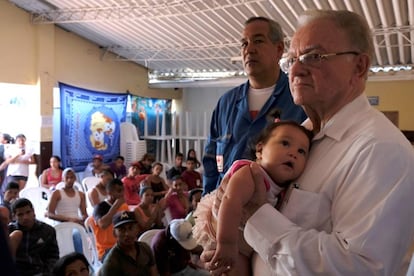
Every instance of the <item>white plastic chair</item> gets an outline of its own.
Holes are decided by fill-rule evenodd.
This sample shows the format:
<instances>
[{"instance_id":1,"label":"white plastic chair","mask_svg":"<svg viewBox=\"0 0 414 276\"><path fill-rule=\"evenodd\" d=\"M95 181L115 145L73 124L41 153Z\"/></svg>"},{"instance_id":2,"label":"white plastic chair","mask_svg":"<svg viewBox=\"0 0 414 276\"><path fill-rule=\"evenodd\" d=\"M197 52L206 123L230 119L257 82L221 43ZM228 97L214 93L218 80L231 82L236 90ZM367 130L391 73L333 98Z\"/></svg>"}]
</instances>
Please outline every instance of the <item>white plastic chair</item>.
<instances>
[{"instance_id":1,"label":"white plastic chair","mask_svg":"<svg viewBox=\"0 0 414 276\"><path fill-rule=\"evenodd\" d=\"M33 206L35 213L37 219L44 222L49 224L52 225L56 224L56 221L50 219L44 216L47 209L51 195L51 191L50 190L43 187L26 187L19 192L19 197L22 198L26 198L30 200Z\"/></svg>"},{"instance_id":2,"label":"white plastic chair","mask_svg":"<svg viewBox=\"0 0 414 276\"><path fill-rule=\"evenodd\" d=\"M164 213L164 217L162 218L162 222L165 227L167 227L171 221L172 219L172 217L171 212L169 207L167 207L166 209L165 207Z\"/></svg>"},{"instance_id":3,"label":"white plastic chair","mask_svg":"<svg viewBox=\"0 0 414 276\"><path fill-rule=\"evenodd\" d=\"M93 262L90 263L96 272L97 272L102 265L101 261L99 259L98 253L96 245L96 241L95 236L93 224L94 226L95 222L94 217L90 216L85 220L85 226L86 232L90 238L92 247L93 249Z\"/></svg>"},{"instance_id":4,"label":"white plastic chair","mask_svg":"<svg viewBox=\"0 0 414 276\"><path fill-rule=\"evenodd\" d=\"M144 232L144 233L139 236L138 241L143 242L150 246L151 248L151 243L154 236L161 231L166 231L163 229L151 229Z\"/></svg>"},{"instance_id":5,"label":"white plastic chair","mask_svg":"<svg viewBox=\"0 0 414 276\"><path fill-rule=\"evenodd\" d=\"M89 191L90 190L94 187L99 183L101 179L98 177L92 176L88 176L90 177L85 177L82 181L82 185L85 192Z\"/></svg>"},{"instance_id":6,"label":"white plastic chair","mask_svg":"<svg viewBox=\"0 0 414 276\"><path fill-rule=\"evenodd\" d=\"M59 253L60 257L70 253L75 252L75 249L73 237L75 228L79 232L82 244L82 252L85 256L89 263L92 264L94 259L92 243L91 240L84 227L77 223L71 222L62 222L55 225L54 227L56 231L56 237L59 249Z\"/></svg>"},{"instance_id":7,"label":"white plastic chair","mask_svg":"<svg viewBox=\"0 0 414 276\"><path fill-rule=\"evenodd\" d=\"M84 192L84 190L82 186L82 184L77 181L76 180L73 187L78 191ZM64 188L65 184L63 181L61 182L60 182L56 185L55 189L60 189Z\"/></svg>"}]
</instances>

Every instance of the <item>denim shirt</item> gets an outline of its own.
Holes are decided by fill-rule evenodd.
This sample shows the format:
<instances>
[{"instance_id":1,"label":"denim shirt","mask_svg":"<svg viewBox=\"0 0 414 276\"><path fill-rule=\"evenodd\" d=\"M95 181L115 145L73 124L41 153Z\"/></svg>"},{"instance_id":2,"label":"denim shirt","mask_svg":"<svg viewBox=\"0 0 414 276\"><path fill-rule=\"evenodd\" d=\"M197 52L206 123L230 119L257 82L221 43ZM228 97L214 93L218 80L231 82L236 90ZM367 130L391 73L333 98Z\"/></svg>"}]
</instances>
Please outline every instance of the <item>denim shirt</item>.
<instances>
[{"instance_id":1,"label":"denim shirt","mask_svg":"<svg viewBox=\"0 0 414 276\"><path fill-rule=\"evenodd\" d=\"M287 75L281 71L279 78L272 94L266 102L254 120L249 113L248 99L249 81L243 84L230 90L221 97L218 102L212 115L210 127L210 133L207 139L203 159L204 173L203 178L204 194L208 193L216 189L219 185L224 174L235 160L242 159L249 159L248 147L260 132L268 123L267 115L275 109L281 110L281 120L294 120L300 123L304 121L307 117L302 108L294 104L289 87ZM220 173L217 167L216 156L223 156L223 169Z\"/></svg>"}]
</instances>

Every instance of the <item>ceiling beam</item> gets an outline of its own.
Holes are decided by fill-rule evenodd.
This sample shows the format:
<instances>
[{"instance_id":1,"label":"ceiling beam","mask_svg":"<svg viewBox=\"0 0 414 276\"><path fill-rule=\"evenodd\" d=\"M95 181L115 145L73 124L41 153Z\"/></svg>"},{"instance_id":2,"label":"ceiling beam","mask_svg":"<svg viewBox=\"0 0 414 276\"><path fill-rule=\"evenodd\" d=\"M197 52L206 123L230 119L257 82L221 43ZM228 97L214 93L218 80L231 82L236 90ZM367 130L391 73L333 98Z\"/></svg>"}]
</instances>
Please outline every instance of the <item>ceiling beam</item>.
<instances>
[{"instance_id":1,"label":"ceiling beam","mask_svg":"<svg viewBox=\"0 0 414 276\"><path fill-rule=\"evenodd\" d=\"M65 9L49 10L38 12L31 12L31 19L33 24L55 24L106 21L128 21L140 19L149 20L170 17L184 16L218 10L224 10L228 8L234 8L240 6L244 6L247 4L268 1L266 0L227 0L226 4L218 3L215 1L193 0L186 1L172 1L169 3L145 5L125 5L101 7L90 7L70 9ZM203 5L193 5L198 3ZM179 14L176 10L180 10Z\"/></svg>"}]
</instances>

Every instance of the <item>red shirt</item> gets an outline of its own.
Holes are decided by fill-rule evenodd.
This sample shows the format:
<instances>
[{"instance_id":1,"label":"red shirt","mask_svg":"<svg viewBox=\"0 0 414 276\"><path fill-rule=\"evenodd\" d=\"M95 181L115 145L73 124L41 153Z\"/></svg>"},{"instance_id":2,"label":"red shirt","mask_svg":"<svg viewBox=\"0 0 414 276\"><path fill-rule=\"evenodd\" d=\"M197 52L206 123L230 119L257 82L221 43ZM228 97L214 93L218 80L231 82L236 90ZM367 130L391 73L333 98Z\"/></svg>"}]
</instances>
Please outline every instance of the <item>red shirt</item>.
<instances>
[{"instance_id":1,"label":"red shirt","mask_svg":"<svg viewBox=\"0 0 414 276\"><path fill-rule=\"evenodd\" d=\"M201 179L201 175L200 173L196 171L191 171L187 170L183 172L181 176L182 180L187 184L188 188L189 191L195 188L202 188ZM197 181L198 180L200 181ZM198 184L200 185L197 185Z\"/></svg>"}]
</instances>

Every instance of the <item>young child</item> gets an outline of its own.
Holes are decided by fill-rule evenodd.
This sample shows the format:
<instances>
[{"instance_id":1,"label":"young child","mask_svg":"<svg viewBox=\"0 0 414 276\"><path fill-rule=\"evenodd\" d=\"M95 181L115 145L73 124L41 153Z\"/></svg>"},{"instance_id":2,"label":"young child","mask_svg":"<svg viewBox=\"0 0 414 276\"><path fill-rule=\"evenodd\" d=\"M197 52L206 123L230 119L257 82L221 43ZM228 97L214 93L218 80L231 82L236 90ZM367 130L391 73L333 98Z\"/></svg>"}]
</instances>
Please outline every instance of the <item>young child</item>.
<instances>
[{"instance_id":1,"label":"young child","mask_svg":"<svg viewBox=\"0 0 414 276\"><path fill-rule=\"evenodd\" d=\"M200 173L194 169L196 169L196 164L197 160L194 158L189 157L186 161L186 169L181 175L182 179L187 185L187 189L190 190L197 188L201 188L202 186L202 177Z\"/></svg>"},{"instance_id":2,"label":"young child","mask_svg":"<svg viewBox=\"0 0 414 276\"><path fill-rule=\"evenodd\" d=\"M151 186L154 192L154 203L155 203L162 199L168 191L169 187L166 183L164 178L160 176L163 170L163 166L161 163L157 162L153 164L152 169L152 173L145 179L144 184L144 185L149 186ZM141 172L142 174L142 169Z\"/></svg>"},{"instance_id":3,"label":"young child","mask_svg":"<svg viewBox=\"0 0 414 276\"><path fill-rule=\"evenodd\" d=\"M251 275L250 258L252 250L243 239L243 234L239 229L241 224L242 208L251 200L255 190L255 184L252 177L249 164L254 161L244 160L239 160L234 162L232 166L227 173L229 178L221 203L218 214L214 213L212 206L215 199L215 192L203 197L198 206L194 215L196 223L193 230L198 243L205 248L211 248L212 244L217 243L216 250L211 262L217 266L227 268L226 275ZM262 169L268 202L276 206L278 194L303 172L310 148L312 133L295 122L289 121L273 123L265 128L257 140L255 148L256 161Z\"/></svg>"},{"instance_id":4,"label":"young child","mask_svg":"<svg viewBox=\"0 0 414 276\"><path fill-rule=\"evenodd\" d=\"M7 184L6 190L3 197L3 201L1 205L6 207L8 209L9 213L9 221L12 221L12 213L11 206L14 201L19 197L19 185L17 182L13 182L13 181Z\"/></svg>"}]
</instances>

